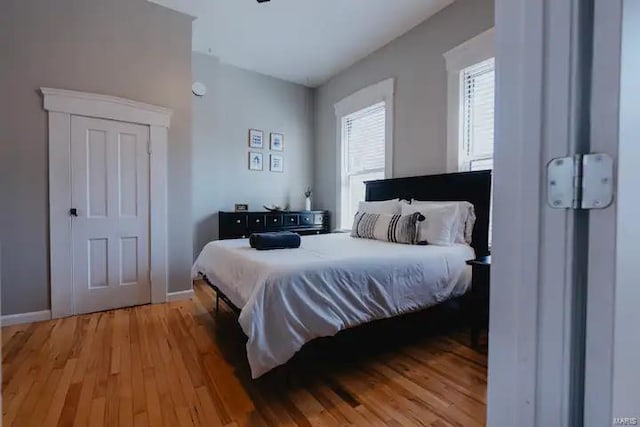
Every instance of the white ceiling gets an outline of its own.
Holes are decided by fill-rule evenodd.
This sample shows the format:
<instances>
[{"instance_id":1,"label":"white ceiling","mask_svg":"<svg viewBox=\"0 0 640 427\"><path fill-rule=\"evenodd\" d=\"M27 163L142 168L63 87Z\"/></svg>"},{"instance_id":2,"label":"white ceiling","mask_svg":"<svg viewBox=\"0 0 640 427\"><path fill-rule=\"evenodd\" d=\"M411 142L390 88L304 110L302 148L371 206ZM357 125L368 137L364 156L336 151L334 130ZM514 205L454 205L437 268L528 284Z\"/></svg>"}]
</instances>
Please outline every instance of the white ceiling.
<instances>
[{"instance_id":1,"label":"white ceiling","mask_svg":"<svg viewBox=\"0 0 640 427\"><path fill-rule=\"evenodd\" d=\"M224 62L235 66L313 87L320 85L330 78L412 28L454 1L450 0L272 0L267 3L258 4L256 0L149 0L196 17L193 26L193 50L214 55Z\"/></svg>"}]
</instances>

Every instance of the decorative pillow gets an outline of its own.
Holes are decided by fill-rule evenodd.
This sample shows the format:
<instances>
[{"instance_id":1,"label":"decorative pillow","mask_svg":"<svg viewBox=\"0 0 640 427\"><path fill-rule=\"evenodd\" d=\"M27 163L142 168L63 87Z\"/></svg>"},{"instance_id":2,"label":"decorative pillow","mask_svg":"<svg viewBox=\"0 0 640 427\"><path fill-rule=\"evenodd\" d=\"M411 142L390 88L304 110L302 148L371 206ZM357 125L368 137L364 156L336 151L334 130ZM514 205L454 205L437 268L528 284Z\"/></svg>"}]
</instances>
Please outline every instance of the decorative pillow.
<instances>
[{"instance_id":1,"label":"decorative pillow","mask_svg":"<svg viewBox=\"0 0 640 427\"><path fill-rule=\"evenodd\" d=\"M358 212L380 214L396 215L401 213L401 203L399 199L391 199L393 200L377 201L363 201L359 202Z\"/></svg>"},{"instance_id":2,"label":"decorative pillow","mask_svg":"<svg viewBox=\"0 0 640 427\"><path fill-rule=\"evenodd\" d=\"M417 223L424 220L424 216L418 212L413 213L409 215L393 215L359 212L355 215L351 235L351 237L372 239L392 242L396 243L417 244Z\"/></svg>"},{"instance_id":3,"label":"decorative pillow","mask_svg":"<svg viewBox=\"0 0 640 427\"><path fill-rule=\"evenodd\" d=\"M413 199L411 204L414 206L443 206L452 204L457 206L457 217L452 232L452 240L454 243L467 244L471 244L472 240L473 229L476 221L476 217L474 207L472 203L464 201L446 201L442 202L430 201L420 201Z\"/></svg>"},{"instance_id":4,"label":"decorative pillow","mask_svg":"<svg viewBox=\"0 0 640 427\"><path fill-rule=\"evenodd\" d=\"M418 225L418 242L424 244L444 246L448 246L454 244L454 228L458 212L458 208L455 204L432 205L412 205L402 206L402 215L409 215L415 213L421 213L426 219Z\"/></svg>"}]
</instances>

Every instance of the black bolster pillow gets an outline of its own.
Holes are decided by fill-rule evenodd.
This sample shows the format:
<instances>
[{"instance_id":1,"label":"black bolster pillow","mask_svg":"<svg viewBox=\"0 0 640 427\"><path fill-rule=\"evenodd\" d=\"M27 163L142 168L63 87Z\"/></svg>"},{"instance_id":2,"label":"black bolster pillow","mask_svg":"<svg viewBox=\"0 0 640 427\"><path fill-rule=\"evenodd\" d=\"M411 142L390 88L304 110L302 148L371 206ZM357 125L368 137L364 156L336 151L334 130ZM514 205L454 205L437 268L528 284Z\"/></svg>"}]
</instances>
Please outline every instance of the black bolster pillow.
<instances>
[{"instance_id":1,"label":"black bolster pillow","mask_svg":"<svg viewBox=\"0 0 640 427\"><path fill-rule=\"evenodd\" d=\"M250 237L250 246L258 250L286 249L293 248L299 248L301 243L300 235L299 234L287 231L282 232L260 233L253 233Z\"/></svg>"}]
</instances>

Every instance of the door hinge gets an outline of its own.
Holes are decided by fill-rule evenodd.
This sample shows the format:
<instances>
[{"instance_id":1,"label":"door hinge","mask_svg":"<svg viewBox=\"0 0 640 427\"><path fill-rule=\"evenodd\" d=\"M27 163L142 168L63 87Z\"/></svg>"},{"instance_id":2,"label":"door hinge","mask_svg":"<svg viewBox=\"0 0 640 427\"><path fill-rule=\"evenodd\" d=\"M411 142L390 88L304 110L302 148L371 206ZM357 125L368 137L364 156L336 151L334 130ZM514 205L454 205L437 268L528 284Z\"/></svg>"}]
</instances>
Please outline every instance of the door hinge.
<instances>
[{"instance_id":1,"label":"door hinge","mask_svg":"<svg viewBox=\"0 0 640 427\"><path fill-rule=\"evenodd\" d=\"M609 155L601 153L579 154L572 156L552 159L547 166L547 197L548 203L552 208L563 209L602 209L608 207L613 202L613 160Z\"/></svg>"}]
</instances>

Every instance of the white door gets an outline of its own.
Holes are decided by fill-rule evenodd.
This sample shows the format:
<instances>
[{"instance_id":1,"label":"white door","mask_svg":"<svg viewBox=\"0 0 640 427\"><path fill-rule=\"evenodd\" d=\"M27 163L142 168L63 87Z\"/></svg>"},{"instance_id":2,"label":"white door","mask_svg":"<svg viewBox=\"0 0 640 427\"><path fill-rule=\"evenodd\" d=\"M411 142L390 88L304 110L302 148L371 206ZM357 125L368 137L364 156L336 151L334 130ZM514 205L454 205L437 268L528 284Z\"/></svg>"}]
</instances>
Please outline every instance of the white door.
<instances>
[{"instance_id":1,"label":"white door","mask_svg":"<svg viewBox=\"0 0 640 427\"><path fill-rule=\"evenodd\" d=\"M555 158L572 156L600 150L589 137L590 119L591 58L593 26L593 2L580 0L496 0L496 120L492 257L489 341L488 425L494 427L583 426L586 287L586 271L591 249L588 242L590 211L558 208L559 199L549 200L550 190L557 182L547 182L547 165ZM594 215L609 215L616 207L608 207ZM571 187L564 194L571 194Z\"/></svg>"},{"instance_id":2,"label":"white door","mask_svg":"<svg viewBox=\"0 0 640 427\"><path fill-rule=\"evenodd\" d=\"M494 223L489 364L488 425L499 427L640 425L640 248L640 166L640 109L638 105L640 83L640 0L496 0L497 73ZM605 208L589 210L555 209L547 201L545 166L553 158L588 152L608 154L614 160L614 202Z\"/></svg>"},{"instance_id":3,"label":"white door","mask_svg":"<svg viewBox=\"0 0 640 427\"><path fill-rule=\"evenodd\" d=\"M640 272L638 268L640 260L640 199L637 192L640 187L640 111L638 104L640 65L640 2L636 0L595 0L594 62L592 108L592 143L598 151L610 153L617 161L617 187L616 202L612 209L592 212L590 219L588 294L585 363L585 426L640 425Z\"/></svg>"},{"instance_id":4,"label":"white door","mask_svg":"<svg viewBox=\"0 0 640 427\"><path fill-rule=\"evenodd\" d=\"M150 303L149 255L149 156L148 152L149 128L141 125L76 116L71 116L72 211L73 297L77 314Z\"/></svg>"}]
</instances>

